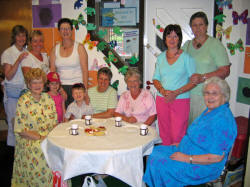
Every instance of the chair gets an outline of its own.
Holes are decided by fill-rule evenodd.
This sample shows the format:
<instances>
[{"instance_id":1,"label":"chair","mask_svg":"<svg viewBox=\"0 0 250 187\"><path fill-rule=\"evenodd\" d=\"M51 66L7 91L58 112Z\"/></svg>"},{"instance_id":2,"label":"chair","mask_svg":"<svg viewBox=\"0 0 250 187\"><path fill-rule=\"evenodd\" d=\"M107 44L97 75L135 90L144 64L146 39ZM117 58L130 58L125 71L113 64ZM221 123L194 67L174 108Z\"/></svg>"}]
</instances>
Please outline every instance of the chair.
<instances>
[{"instance_id":1,"label":"chair","mask_svg":"<svg viewBox=\"0 0 250 187\"><path fill-rule=\"evenodd\" d=\"M209 182L204 185L207 187L223 187L223 183L228 170L228 168L232 154L233 150L234 144L233 144L229 153L228 158L225 165L223 170L220 176L215 180Z\"/></svg>"}]
</instances>

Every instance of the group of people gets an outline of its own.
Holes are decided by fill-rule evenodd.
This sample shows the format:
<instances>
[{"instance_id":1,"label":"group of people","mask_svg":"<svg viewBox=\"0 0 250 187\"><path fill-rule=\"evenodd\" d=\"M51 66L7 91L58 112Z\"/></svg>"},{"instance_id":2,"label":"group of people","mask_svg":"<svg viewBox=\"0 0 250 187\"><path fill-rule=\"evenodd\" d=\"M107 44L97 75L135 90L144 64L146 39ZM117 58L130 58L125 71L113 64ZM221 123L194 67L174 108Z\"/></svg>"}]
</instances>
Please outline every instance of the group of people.
<instances>
[{"instance_id":1,"label":"group of people","mask_svg":"<svg viewBox=\"0 0 250 187\"><path fill-rule=\"evenodd\" d=\"M143 180L150 186L182 186L190 184L198 184L212 180L219 176L224 165L237 133L235 121L229 108L230 88L224 79L230 74L230 65L225 47L216 39L207 35L208 20L205 13L197 12L190 18L190 26L196 38L186 42L181 49L182 33L179 25L169 25L164 29L163 40L167 50L160 54L157 59L153 80L154 85L157 91L156 102L150 91L142 88L141 73L135 68L129 68L124 78L128 89L118 98L116 90L111 87L112 71L106 67L99 69L97 75L97 86L88 89L88 55L83 45L73 40L72 35L73 26L71 20L67 18L59 19L58 28L63 42L56 45L52 50L49 58L42 52L44 39L42 32L38 30L32 31L29 38L30 50L25 49L28 42L28 32L23 26L18 25L13 28L11 47L4 51L1 61L4 67L5 79L4 83L5 93L4 102L9 127L7 144L15 147L15 156L12 180L12 186L50 186L53 182L53 175L47 164L39 144L57 124L63 122L74 119L84 119L85 115L90 115L94 118L107 118L119 116L125 121L131 123L138 122L151 125L158 119L159 134L162 140L162 145L155 147L148 160L145 174Z\"/></svg>"}]
</instances>

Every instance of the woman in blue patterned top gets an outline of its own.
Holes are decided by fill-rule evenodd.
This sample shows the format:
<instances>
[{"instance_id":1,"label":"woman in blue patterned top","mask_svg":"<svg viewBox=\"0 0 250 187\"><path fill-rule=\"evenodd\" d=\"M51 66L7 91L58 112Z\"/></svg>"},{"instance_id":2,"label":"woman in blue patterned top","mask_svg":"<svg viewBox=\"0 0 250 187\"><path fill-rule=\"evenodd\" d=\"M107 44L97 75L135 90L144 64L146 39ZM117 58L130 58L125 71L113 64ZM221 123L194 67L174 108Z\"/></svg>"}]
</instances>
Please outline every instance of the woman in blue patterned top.
<instances>
[{"instance_id":1,"label":"woman in blue patterned top","mask_svg":"<svg viewBox=\"0 0 250 187\"><path fill-rule=\"evenodd\" d=\"M229 108L230 89L226 81L218 77L211 77L204 82L203 93L204 99L207 109L190 125L186 134L178 145L164 146L159 146L155 147L152 153L149 157L145 174L143 180L150 186L165 186L169 187L173 186L176 187L190 185L195 185L205 183L217 179L220 175L223 169L229 153L237 135L237 129L235 120L231 111Z\"/></svg>"}]
</instances>

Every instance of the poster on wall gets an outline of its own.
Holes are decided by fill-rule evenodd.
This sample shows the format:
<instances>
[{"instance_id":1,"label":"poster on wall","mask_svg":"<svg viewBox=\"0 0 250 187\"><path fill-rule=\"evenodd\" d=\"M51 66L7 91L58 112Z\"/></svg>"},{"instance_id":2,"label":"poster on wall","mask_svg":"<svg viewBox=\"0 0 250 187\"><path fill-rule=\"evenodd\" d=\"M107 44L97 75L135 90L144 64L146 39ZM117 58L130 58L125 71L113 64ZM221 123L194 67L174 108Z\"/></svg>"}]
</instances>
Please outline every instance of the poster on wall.
<instances>
[{"instance_id":1,"label":"poster on wall","mask_svg":"<svg viewBox=\"0 0 250 187\"><path fill-rule=\"evenodd\" d=\"M250 79L241 77L239 77L238 82L237 97L236 101L245 104L250 105Z\"/></svg>"},{"instance_id":2,"label":"poster on wall","mask_svg":"<svg viewBox=\"0 0 250 187\"><path fill-rule=\"evenodd\" d=\"M127 30L123 29L124 33L123 34L124 48L124 52L127 54L131 55L131 56L135 54L136 57L139 53L139 29Z\"/></svg>"},{"instance_id":3,"label":"poster on wall","mask_svg":"<svg viewBox=\"0 0 250 187\"><path fill-rule=\"evenodd\" d=\"M61 8L61 4L42 4L38 5L32 5L32 10L33 24L33 28L52 28L56 26L56 24L61 17L62 13Z\"/></svg>"},{"instance_id":4,"label":"poster on wall","mask_svg":"<svg viewBox=\"0 0 250 187\"><path fill-rule=\"evenodd\" d=\"M136 8L104 8L101 10L102 20L101 24L103 27L122 26L135 26L136 24Z\"/></svg>"}]
</instances>

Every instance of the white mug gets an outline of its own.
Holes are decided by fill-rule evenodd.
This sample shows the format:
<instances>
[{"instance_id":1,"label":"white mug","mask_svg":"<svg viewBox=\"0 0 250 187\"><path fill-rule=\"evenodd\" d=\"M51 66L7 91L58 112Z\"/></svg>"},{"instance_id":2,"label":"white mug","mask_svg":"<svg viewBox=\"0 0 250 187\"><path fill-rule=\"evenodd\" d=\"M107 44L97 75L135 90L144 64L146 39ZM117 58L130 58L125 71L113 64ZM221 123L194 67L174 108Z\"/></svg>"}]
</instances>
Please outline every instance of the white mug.
<instances>
[{"instance_id":1,"label":"white mug","mask_svg":"<svg viewBox=\"0 0 250 187\"><path fill-rule=\"evenodd\" d=\"M122 122L122 118L120 117L116 117L115 120L115 126L117 127L121 127L122 125L121 120Z\"/></svg>"},{"instance_id":2,"label":"white mug","mask_svg":"<svg viewBox=\"0 0 250 187\"><path fill-rule=\"evenodd\" d=\"M140 135L144 136L148 134L148 125L144 124L143 123L140 127Z\"/></svg>"},{"instance_id":3,"label":"white mug","mask_svg":"<svg viewBox=\"0 0 250 187\"><path fill-rule=\"evenodd\" d=\"M78 135L78 124L72 124L71 128L69 129L69 133L72 135Z\"/></svg>"},{"instance_id":4,"label":"white mug","mask_svg":"<svg viewBox=\"0 0 250 187\"><path fill-rule=\"evenodd\" d=\"M85 125L88 125L86 126L91 125L91 116L90 115L86 115L85 118Z\"/></svg>"}]
</instances>

